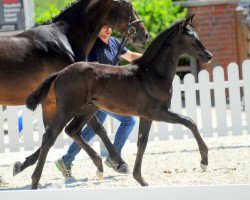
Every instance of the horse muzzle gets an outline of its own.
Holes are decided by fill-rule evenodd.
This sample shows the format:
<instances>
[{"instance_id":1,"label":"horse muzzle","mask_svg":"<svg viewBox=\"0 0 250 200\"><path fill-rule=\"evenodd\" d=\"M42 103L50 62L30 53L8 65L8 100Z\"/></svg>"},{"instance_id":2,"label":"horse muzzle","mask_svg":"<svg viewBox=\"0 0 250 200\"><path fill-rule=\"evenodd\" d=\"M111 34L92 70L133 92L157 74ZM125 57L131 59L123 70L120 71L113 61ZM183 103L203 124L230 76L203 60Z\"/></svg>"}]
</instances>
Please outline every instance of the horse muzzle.
<instances>
[{"instance_id":1,"label":"horse muzzle","mask_svg":"<svg viewBox=\"0 0 250 200\"><path fill-rule=\"evenodd\" d=\"M213 56L213 54L211 52L207 51L206 59L206 63L211 63Z\"/></svg>"}]
</instances>

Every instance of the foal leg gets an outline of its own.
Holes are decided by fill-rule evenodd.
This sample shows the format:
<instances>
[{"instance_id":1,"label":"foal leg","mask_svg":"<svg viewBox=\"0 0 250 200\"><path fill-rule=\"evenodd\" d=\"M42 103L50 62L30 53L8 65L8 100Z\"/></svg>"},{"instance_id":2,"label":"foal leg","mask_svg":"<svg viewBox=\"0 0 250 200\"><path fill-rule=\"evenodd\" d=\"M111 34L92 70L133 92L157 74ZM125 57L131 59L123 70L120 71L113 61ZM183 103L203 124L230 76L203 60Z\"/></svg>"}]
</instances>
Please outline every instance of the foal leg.
<instances>
[{"instance_id":1,"label":"foal leg","mask_svg":"<svg viewBox=\"0 0 250 200\"><path fill-rule=\"evenodd\" d=\"M26 160L22 163L19 161L14 162L13 171L13 176L14 176L22 172L23 170L32 165L35 164L38 159L40 152L40 148L36 150L36 152L29 156L24 159Z\"/></svg>"},{"instance_id":2,"label":"foal leg","mask_svg":"<svg viewBox=\"0 0 250 200\"><path fill-rule=\"evenodd\" d=\"M201 161L201 168L205 171L206 171L208 163L208 150L207 146L203 140L198 130L197 126L193 120L189 118L172 112L168 110L166 111L161 111L160 113L156 114L157 116L156 115L157 120L164 121L168 123L176 123L181 124L190 129L192 132L198 145L202 160Z\"/></svg>"},{"instance_id":3,"label":"foal leg","mask_svg":"<svg viewBox=\"0 0 250 200\"><path fill-rule=\"evenodd\" d=\"M110 156L112 161L117 164L117 169L120 169L125 163L125 162L121 157L116 151L108 136L106 131L102 124L100 123L98 119L94 116L88 123L88 124L101 139L103 142L106 148L109 153L109 157Z\"/></svg>"},{"instance_id":4,"label":"foal leg","mask_svg":"<svg viewBox=\"0 0 250 200\"><path fill-rule=\"evenodd\" d=\"M42 172L46 159L49 149L52 147L56 140L56 139L61 132L64 127L71 118L71 117L68 116L66 117L63 112L57 112L57 113L55 116L53 121L50 126L46 132L43 136L42 145L40 149L40 153L37 165L32 175L32 189L36 189L38 188L38 184L41 177Z\"/></svg>"},{"instance_id":5,"label":"foal leg","mask_svg":"<svg viewBox=\"0 0 250 200\"><path fill-rule=\"evenodd\" d=\"M147 186L148 184L142 177L141 172L141 168L143 155L145 151L148 140L148 137L152 121L144 118L140 117L139 128L138 138L137 145L138 151L137 149L137 154L134 168L133 173L133 177L139 182L141 186Z\"/></svg>"},{"instance_id":6,"label":"foal leg","mask_svg":"<svg viewBox=\"0 0 250 200\"><path fill-rule=\"evenodd\" d=\"M96 173L98 177L98 178L102 179L103 177L103 169L102 160L100 156L97 153L88 143L81 135L81 128L88 122L98 109L99 108L92 108L94 107L88 109L84 109L85 114L79 115L75 117L65 129L66 134L70 136L71 138L75 140L80 147L86 151L86 152L90 157L97 168L97 172Z\"/></svg>"},{"instance_id":7,"label":"foal leg","mask_svg":"<svg viewBox=\"0 0 250 200\"><path fill-rule=\"evenodd\" d=\"M26 160L22 163L18 161L14 163L13 170L13 176L14 176L22 172L23 170L32 165L35 164L38 159L40 151L40 148L36 150L36 152L29 156L24 159ZM56 104L55 102L50 100L46 100L42 105L43 116L43 120L45 128L46 129L48 128L56 109Z\"/></svg>"}]
</instances>

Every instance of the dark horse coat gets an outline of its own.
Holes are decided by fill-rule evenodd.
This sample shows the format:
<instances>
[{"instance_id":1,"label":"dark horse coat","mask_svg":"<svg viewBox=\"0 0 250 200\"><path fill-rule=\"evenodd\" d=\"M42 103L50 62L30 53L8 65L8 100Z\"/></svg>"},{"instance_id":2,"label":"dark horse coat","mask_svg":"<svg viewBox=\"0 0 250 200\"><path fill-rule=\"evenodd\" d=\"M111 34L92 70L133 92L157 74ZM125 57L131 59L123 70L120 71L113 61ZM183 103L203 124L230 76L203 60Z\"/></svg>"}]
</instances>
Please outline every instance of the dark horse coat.
<instances>
[{"instance_id":1,"label":"dark horse coat","mask_svg":"<svg viewBox=\"0 0 250 200\"><path fill-rule=\"evenodd\" d=\"M179 21L169 28L160 33L157 37L150 45L142 57L138 59L132 64L125 66L115 66L84 62L75 63L61 71L50 76L27 98L27 107L34 110L38 104L44 101L51 85L53 82L57 103L56 113L49 128L44 135L43 141L37 166L32 176L32 188L37 188L38 183L41 176L43 166L46 159L46 155L65 125L70 122L66 129L66 133L71 137L83 148L93 156L95 164L100 172L103 172L101 157L96 157L92 149L86 149L86 141L80 136L79 132L82 126L88 122L99 108L120 114L127 115L135 115L140 117L139 131L138 136L138 150L133 175L136 180L143 186L148 185L141 175L141 169L142 159L147 143L150 127L153 120L171 123L179 123L185 126L191 130L198 144L201 156L201 165L204 170L208 164L208 149L201 137L198 131L196 124L189 118L176 114L169 110L172 94L172 83L180 55L185 53L190 55L203 62L211 61L212 55L205 47L200 40L196 31L190 25L193 19L193 15L187 19Z\"/></svg>"},{"instance_id":2,"label":"dark horse coat","mask_svg":"<svg viewBox=\"0 0 250 200\"><path fill-rule=\"evenodd\" d=\"M20 105L25 104L25 100L28 94L33 91L42 80L50 74L56 72L77 61L82 61L86 60L87 55L91 49L103 25L107 24L119 31L124 35L129 37L135 42L143 44L146 42L148 35L147 30L137 15L131 3L124 0L78 0L65 9L60 14L44 25L32 28L17 35L5 37L0 37L0 105ZM56 107L53 89L49 93L47 100L42 103L44 125L48 127L56 109ZM35 163L39 155L39 149L36 153L26 158L26 160L23 164L19 162L14 165L14 175L20 172L30 165ZM94 121L92 124L96 124Z\"/></svg>"}]
</instances>

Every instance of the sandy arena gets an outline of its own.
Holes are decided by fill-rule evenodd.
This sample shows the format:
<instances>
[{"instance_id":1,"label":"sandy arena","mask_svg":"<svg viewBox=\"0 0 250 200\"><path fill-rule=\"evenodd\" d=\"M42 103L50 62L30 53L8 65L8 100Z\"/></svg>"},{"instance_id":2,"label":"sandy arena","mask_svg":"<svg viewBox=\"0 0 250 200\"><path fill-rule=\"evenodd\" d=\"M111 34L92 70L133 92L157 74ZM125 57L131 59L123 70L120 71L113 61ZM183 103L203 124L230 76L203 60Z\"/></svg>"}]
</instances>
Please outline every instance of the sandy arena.
<instances>
[{"instance_id":1,"label":"sandy arena","mask_svg":"<svg viewBox=\"0 0 250 200\"><path fill-rule=\"evenodd\" d=\"M177 140L173 140L161 142L152 142L148 144L143 160L142 171L143 176L148 183L152 186L189 185L207 185L230 184L250 184L250 135L244 135L240 136L233 136L213 138L204 138L209 148L209 165L206 172L202 172L200 165L200 157L195 139ZM104 163L104 180L99 180L95 174L96 169L91 161L83 151L78 155L76 160L72 169L75 180L65 180L61 174L54 165L53 161L62 156L66 152L67 148L63 149L51 149L48 156L40 182L39 189L64 188L89 188L124 187L129 187L140 186L133 178L132 172L136 155L136 144L126 144L123 150L123 159L129 164L130 170L129 174L120 174L107 167ZM25 156L27 156L32 152L21 152L19 153L7 153L1 154L0 167L0 173L8 183L7 185L0 185L0 190L19 190L30 189L31 178L35 165L26 169L26 170L14 177L12 175L12 169L14 161L24 161Z\"/></svg>"}]
</instances>

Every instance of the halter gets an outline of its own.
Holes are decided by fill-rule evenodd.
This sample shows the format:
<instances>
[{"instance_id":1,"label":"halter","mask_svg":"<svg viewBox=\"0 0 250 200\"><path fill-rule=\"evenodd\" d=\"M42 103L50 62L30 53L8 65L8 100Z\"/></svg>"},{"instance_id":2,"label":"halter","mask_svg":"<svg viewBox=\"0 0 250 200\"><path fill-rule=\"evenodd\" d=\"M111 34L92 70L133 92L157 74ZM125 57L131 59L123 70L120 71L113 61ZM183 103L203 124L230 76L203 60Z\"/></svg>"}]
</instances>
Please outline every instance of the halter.
<instances>
[{"instance_id":1,"label":"halter","mask_svg":"<svg viewBox=\"0 0 250 200\"><path fill-rule=\"evenodd\" d=\"M127 38L134 39L138 33L138 32L134 25L138 23L144 22L143 21L142 19L138 19L131 22L131 17L129 17L129 21L127 21L127 17L126 14L123 9L121 5L123 1L124 0L117 0L117 13L116 24L115 26L116 28L119 20L119 9L120 11L119 7L121 7L122 12L125 19L126 20L127 28L125 32L126 34L127 32L128 36L124 36L124 38Z\"/></svg>"},{"instance_id":2,"label":"halter","mask_svg":"<svg viewBox=\"0 0 250 200\"><path fill-rule=\"evenodd\" d=\"M119 57L123 49L126 45L129 40L130 39L134 39L138 33L138 32L134 25L138 23L144 22L143 21L142 19L138 19L131 22L131 16L130 18L129 16L130 20L128 21L127 22L127 17L123 9L122 8L121 3L122 5L123 0L117 0L117 15L115 27L116 29L119 19L119 7L121 7L122 12L125 19L126 20L127 28L125 32L126 33L127 31L128 36L123 35L123 38L120 46L116 56L115 56L114 60L113 65L117 65L119 61Z\"/></svg>"}]
</instances>

